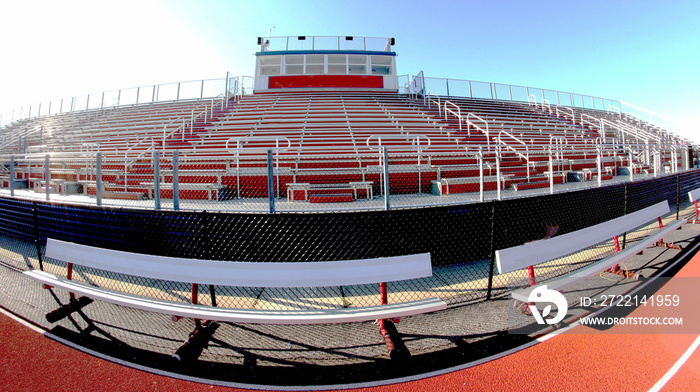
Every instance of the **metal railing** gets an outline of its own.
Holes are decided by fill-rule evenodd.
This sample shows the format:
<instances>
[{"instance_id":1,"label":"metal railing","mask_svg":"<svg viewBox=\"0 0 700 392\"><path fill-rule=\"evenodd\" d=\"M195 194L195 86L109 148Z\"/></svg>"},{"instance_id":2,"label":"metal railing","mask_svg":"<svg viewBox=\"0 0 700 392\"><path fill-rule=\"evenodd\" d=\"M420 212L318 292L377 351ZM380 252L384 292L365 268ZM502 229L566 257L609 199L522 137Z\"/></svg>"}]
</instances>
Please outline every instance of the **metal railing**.
<instances>
[{"instance_id":1,"label":"metal railing","mask_svg":"<svg viewBox=\"0 0 700 392\"><path fill-rule=\"evenodd\" d=\"M221 94L212 98L210 103L205 103L192 110L189 118L186 116L182 116L175 119L163 127L162 149L165 151L166 145L166 141L171 137L178 133L181 133L181 141L185 142L185 136L189 124L189 129L190 135L192 135L195 122L202 117L206 123L207 119L207 114L209 114L209 121L213 116L214 108L219 105L223 108L228 105L228 97ZM167 133L167 128L176 123L181 123L181 125L174 129L169 133Z\"/></svg>"},{"instance_id":2,"label":"metal railing","mask_svg":"<svg viewBox=\"0 0 700 392\"><path fill-rule=\"evenodd\" d=\"M553 102L557 105L603 110L610 105L620 108L620 101L604 98L572 93L534 87L478 81L455 79L424 77L426 91L431 91L439 95L450 97L466 97L514 101L527 103L531 96L540 102Z\"/></svg>"},{"instance_id":3,"label":"metal railing","mask_svg":"<svg viewBox=\"0 0 700 392\"><path fill-rule=\"evenodd\" d=\"M657 177L691 169L694 165L688 158L688 150L674 146L606 143L602 138L589 147L577 146L575 150L563 140L551 139L551 143L535 149L507 132L500 132L497 144L464 147L463 151L446 151L439 146L422 144L417 137L410 145L389 147L369 142L368 146L311 148L300 149L283 140L273 140L275 147L245 145L242 140L229 140L228 153L213 157L193 157L180 154L156 154L156 141L143 138L128 154L119 156L103 152L86 151L82 153L37 153L1 157L3 161L9 162L15 178L26 182L26 190L15 189L15 181L10 181L10 193L21 198L51 198L55 201L66 195L65 186L83 187L83 191L72 195L66 202L141 208L236 211L241 212L289 212L366 210L406 208L469 203L518 197L519 193L509 186L516 180L511 170L528 170L526 182L533 181L532 173L537 172L539 185L546 179L551 183L545 192L565 191L572 188L603 186L603 174L614 174L613 183L631 181L638 175ZM309 197L315 191L351 196L347 203L311 204ZM553 176L581 172L586 178L574 183L554 184ZM501 163L505 159L513 159L505 151L513 152L526 162L516 168ZM103 196L94 192L121 187L121 193ZM571 167L593 160L594 164L583 170ZM179 155L179 166L187 165L186 171L178 170L173 155ZM630 174L616 173L618 165L625 167ZM149 147L135 155L135 149L149 143ZM274 189L267 189L265 178L269 177ZM275 204L273 209L267 204L271 194ZM118 163L124 168L121 174L114 169ZM584 158L567 158L574 153ZM474 184L472 190L466 190L466 184ZM591 172L598 181L590 181ZM267 152L274 158L268 163ZM155 189L171 193L163 195ZM40 194L31 190L40 188Z\"/></svg>"},{"instance_id":4,"label":"metal railing","mask_svg":"<svg viewBox=\"0 0 700 392\"><path fill-rule=\"evenodd\" d=\"M241 88L240 78L233 78L227 73L226 78L174 82L114 90L52 100L35 104L24 105L17 109L0 108L0 128L9 126L19 121L48 115L83 111L102 110L109 108L152 103L200 99L212 97L219 95L241 95Z\"/></svg>"}]
</instances>

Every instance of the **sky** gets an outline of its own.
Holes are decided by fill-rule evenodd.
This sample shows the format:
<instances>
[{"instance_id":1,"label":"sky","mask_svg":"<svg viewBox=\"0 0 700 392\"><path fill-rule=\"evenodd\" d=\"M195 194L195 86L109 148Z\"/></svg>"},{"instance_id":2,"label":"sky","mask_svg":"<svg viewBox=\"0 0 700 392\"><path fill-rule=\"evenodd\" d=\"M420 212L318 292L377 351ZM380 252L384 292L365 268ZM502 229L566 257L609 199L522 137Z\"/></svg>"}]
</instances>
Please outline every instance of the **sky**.
<instances>
[{"instance_id":1,"label":"sky","mask_svg":"<svg viewBox=\"0 0 700 392\"><path fill-rule=\"evenodd\" d=\"M13 110L61 98L142 86L192 80L225 78L226 74L253 76L257 36L292 36L342 36L395 37L398 75L414 75L423 70L426 77L471 80L535 87L624 101L673 120L679 127L675 133L700 143L700 109L700 0L618 1L476 1L308 0L286 1L184 0L58 1L24 0L0 2L0 112L5 125Z\"/></svg>"}]
</instances>

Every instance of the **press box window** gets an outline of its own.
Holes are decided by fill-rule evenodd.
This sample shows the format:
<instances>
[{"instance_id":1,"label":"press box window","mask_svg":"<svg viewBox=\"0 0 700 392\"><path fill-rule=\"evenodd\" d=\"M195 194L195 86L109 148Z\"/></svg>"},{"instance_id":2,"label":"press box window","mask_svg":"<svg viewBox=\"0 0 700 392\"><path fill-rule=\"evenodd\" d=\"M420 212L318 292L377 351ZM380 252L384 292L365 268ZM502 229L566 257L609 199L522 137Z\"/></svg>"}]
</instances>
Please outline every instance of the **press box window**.
<instances>
[{"instance_id":1,"label":"press box window","mask_svg":"<svg viewBox=\"0 0 700 392\"><path fill-rule=\"evenodd\" d=\"M388 56L371 56L371 73L375 75L390 75L392 72L392 58Z\"/></svg>"},{"instance_id":2,"label":"press box window","mask_svg":"<svg viewBox=\"0 0 700 392\"><path fill-rule=\"evenodd\" d=\"M260 56L260 75L279 75L280 73L281 56Z\"/></svg>"},{"instance_id":3,"label":"press box window","mask_svg":"<svg viewBox=\"0 0 700 392\"><path fill-rule=\"evenodd\" d=\"M305 74L324 74L324 69L325 55L307 55L306 58L305 70Z\"/></svg>"}]
</instances>

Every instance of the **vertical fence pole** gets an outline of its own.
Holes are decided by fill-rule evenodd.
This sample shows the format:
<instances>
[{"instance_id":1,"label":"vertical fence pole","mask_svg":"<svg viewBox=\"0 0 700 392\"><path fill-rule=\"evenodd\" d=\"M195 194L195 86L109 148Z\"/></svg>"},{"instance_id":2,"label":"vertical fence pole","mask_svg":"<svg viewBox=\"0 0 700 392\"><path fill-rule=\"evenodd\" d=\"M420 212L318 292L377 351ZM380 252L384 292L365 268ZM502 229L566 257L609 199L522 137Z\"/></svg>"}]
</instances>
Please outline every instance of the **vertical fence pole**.
<instances>
[{"instance_id":1,"label":"vertical fence pole","mask_svg":"<svg viewBox=\"0 0 700 392\"><path fill-rule=\"evenodd\" d=\"M269 212L271 214L275 213L275 202L274 183L273 160L273 154L271 149L267 149L267 164L268 186Z\"/></svg>"},{"instance_id":2,"label":"vertical fence pole","mask_svg":"<svg viewBox=\"0 0 700 392\"><path fill-rule=\"evenodd\" d=\"M484 202L484 158L483 151L481 146L479 146L478 158L479 166L479 200L480 202Z\"/></svg>"},{"instance_id":3,"label":"vertical fence pole","mask_svg":"<svg viewBox=\"0 0 700 392\"><path fill-rule=\"evenodd\" d=\"M175 211L179 210L179 150L175 150L173 154L172 168L173 172L172 176L173 190L172 189L173 195L173 208Z\"/></svg>"},{"instance_id":4,"label":"vertical fence pole","mask_svg":"<svg viewBox=\"0 0 700 392\"><path fill-rule=\"evenodd\" d=\"M550 194L554 194L554 169L552 151L551 147L550 146L549 153L549 164L548 162L550 177Z\"/></svg>"},{"instance_id":5,"label":"vertical fence pole","mask_svg":"<svg viewBox=\"0 0 700 392\"><path fill-rule=\"evenodd\" d=\"M496 208L496 204L492 202L491 205L491 224L490 247L490 259L489 274L487 286L487 290L486 299L490 301L492 292L495 258L495 229L496 221L495 223Z\"/></svg>"},{"instance_id":6,"label":"vertical fence pole","mask_svg":"<svg viewBox=\"0 0 700 392\"><path fill-rule=\"evenodd\" d=\"M44 272L42 253L40 243L38 224L37 204L36 201L32 201L32 211L34 238L34 242L35 248L37 252L37 257L39 264L39 269Z\"/></svg>"},{"instance_id":7,"label":"vertical fence pole","mask_svg":"<svg viewBox=\"0 0 700 392\"><path fill-rule=\"evenodd\" d=\"M227 70L225 81L224 98L224 99L226 103L226 107L228 107L228 101L229 93L228 95L229 87L229 73Z\"/></svg>"},{"instance_id":8,"label":"vertical fence pole","mask_svg":"<svg viewBox=\"0 0 700 392\"><path fill-rule=\"evenodd\" d=\"M154 151L153 156L154 178L154 189L155 209L160 211L161 207L160 180L160 156L159 151Z\"/></svg>"},{"instance_id":9,"label":"vertical fence pole","mask_svg":"<svg viewBox=\"0 0 700 392\"><path fill-rule=\"evenodd\" d=\"M14 198L14 182L15 178L14 169L15 164L14 163L14 156L10 156L10 169L9 167L10 173L9 185L10 189L10 196Z\"/></svg>"},{"instance_id":10,"label":"vertical fence pole","mask_svg":"<svg viewBox=\"0 0 700 392\"><path fill-rule=\"evenodd\" d=\"M383 148L383 166L384 176L383 180L384 184L385 209L390 210L389 174L388 163L388 155L387 148L385 145Z\"/></svg>"},{"instance_id":11,"label":"vertical fence pole","mask_svg":"<svg viewBox=\"0 0 700 392\"><path fill-rule=\"evenodd\" d=\"M101 206L102 204L102 153L98 152L96 156L96 202L97 206Z\"/></svg>"},{"instance_id":12,"label":"vertical fence pole","mask_svg":"<svg viewBox=\"0 0 700 392\"><path fill-rule=\"evenodd\" d=\"M676 220L679 220L680 208L680 176L681 175L677 174L676 179Z\"/></svg>"},{"instance_id":13,"label":"vertical fence pole","mask_svg":"<svg viewBox=\"0 0 700 392\"><path fill-rule=\"evenodd\" d=\"M501 200L502 196L501 191L502 186L501 185L501 172L500 161L501 159L500 146L496 146L495 152L496 156L496 173L497 179L496 177L497 187L497 200Z\"/></svg>"},{"instance_id":14,"label":"vertical fence pole","mask_svg":"<svg viewBox=\"0 0 700 392\"><path fill-rule=\"evenodd\" d=\"M45 157L44 168L45 191L46 201L50 200L50 183L51 179L50 168L50 159L48 153Z\"/></svg>"}]
</instances>

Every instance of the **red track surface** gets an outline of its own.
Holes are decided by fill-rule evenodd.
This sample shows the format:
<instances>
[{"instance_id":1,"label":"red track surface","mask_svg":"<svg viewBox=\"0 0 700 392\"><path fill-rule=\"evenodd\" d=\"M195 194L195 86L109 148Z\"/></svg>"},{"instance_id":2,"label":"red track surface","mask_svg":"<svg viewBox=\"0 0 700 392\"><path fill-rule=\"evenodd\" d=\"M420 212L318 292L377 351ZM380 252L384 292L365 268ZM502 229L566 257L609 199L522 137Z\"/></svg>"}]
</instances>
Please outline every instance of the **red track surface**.
<instances>
[{"instance_id":1,"label":"red track surface","mask_svg":"<svg viewBox=\"0 0 700 392\"><path fill-rule=\"evenodd\" d=\"M622 335L605 332L592 332L588 334L562 334L526 349L481 365L422 380L359 390L384 391L453 391L457 390L496 391L541 391L545 390L570 391L648 391L661 380L699 336L695 335L650 334ZM242 390L202 384L174 379L122 366L81 352L63 345L19 324L5 315L0 315L0 337L3 343L0 349L0 372L3 390L54 391L220 391ZM700 349L697 349L663 387L662 391L700 391ZM676 276L683 277L700 277L700 254L694 257Z\"/></svg>"}]
</instances>

